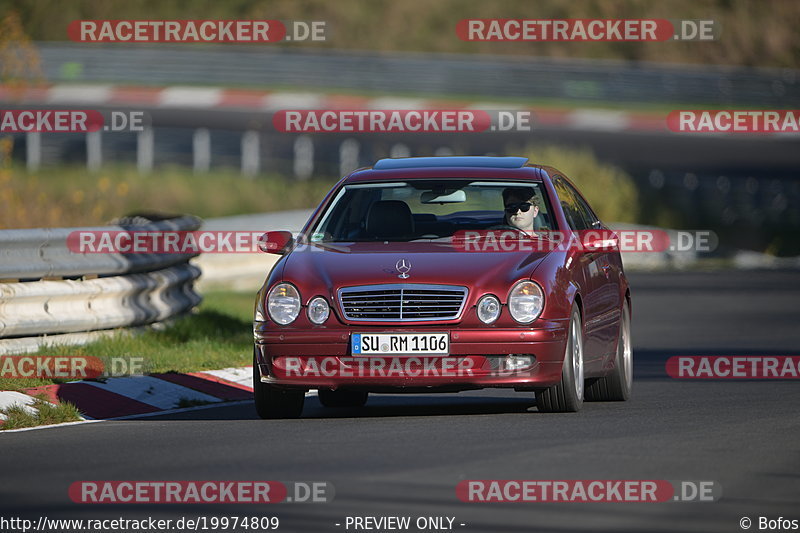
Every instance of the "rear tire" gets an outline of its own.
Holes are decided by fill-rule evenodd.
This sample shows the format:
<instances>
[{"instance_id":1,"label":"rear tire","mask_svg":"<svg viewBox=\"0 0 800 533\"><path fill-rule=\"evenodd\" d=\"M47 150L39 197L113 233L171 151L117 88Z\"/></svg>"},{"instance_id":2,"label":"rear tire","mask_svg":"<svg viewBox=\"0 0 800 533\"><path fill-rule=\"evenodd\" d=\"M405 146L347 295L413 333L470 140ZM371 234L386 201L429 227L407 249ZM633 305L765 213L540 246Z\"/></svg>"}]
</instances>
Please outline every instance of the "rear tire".
<instances>
[{"instance_id":1,"label":"rear tire","mask_svg":"<svg viewBox=\"0 0 800 533\"><path fill-rule=\"evenodd\" d=\"M561 383L536 393L537 408L541 412L578 412L582 406L584 390L583 335L581 316L577 306L573 304L564 356Z\"/></svg>"},{"instance_id":2,"label":"rear tire","mask_svg":"<svg viewBox=\"0 0 800 533\"><path fill-rule=\"evenodd\" d=\"M586 401L624 401L629 400L632 388L633 358L630 330L630 313L626 303L623 309L616 359L614 368L610 374L595 381L586 388Z\"/></svg>"},{"instance_id":3,"label":"rear tire","mask_svg":"<svg viewBox=\"0 0 800 533\"><path fill-rule=\"evenodd\" d=\"M258 414L262 419L277 419L300 418L304 405L305 391L284 390L262 382L257 361L254 355L253 368L253 386L255 407Z\"/></svg>"},{"instance_id":4,"label":"rear tire","mask_svg":"<svg viewBox=\"0 0 800 533\"><path fill-rule=\"evenodd\" d=\"M323 406L331 408L352 407L361 407L366 404L368 397L368 392L364 391L341 389L336 390L326 389L319 389L318 393L320 402Z\"/></svg>"}]
</instances>

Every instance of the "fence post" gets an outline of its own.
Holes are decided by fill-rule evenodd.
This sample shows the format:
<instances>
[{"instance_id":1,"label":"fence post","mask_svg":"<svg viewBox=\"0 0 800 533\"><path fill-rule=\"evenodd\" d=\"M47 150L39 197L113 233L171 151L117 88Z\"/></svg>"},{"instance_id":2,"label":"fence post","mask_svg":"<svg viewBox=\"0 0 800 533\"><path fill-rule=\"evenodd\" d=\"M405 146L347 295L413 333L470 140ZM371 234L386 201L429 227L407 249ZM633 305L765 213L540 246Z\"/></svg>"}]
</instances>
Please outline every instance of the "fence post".
<instances>
[{"instance_id":1,"label":"fence post","mask_svg":"<svg viewBox=\"0 0 800 533\"><path fill-rule=\"evenodd\" d=\"M210 166L211 154L210 152L211 148L210 131L206 128L199 128L195 130L193 137L193 169L195 173L203 173L208 171Z\"/></svg>"},{"instance_id":2,"label":"fence post","mask_svg":"<svg viewBox=\"0 0 800 533\"><path fill-rule=\"evenodd\" d=\"M241 142L241 170L242 174L248 177L252 177L258 174L260 165L260 137L258 131L249 130L242 135Z\"/></svg>"},{"instance_id":3,"label":"fence post","mask_svg":"<svg viewBox=\"0 0 800 533\"><path fill-rule=\"evenodd\" d=\"M148 173L152 171L154 160L154 132L152 128L145 128L137 134L137 168L139 173Z\"/></svg>"},{"instance_id":4,"label":"fence post","mask_svg":"<svg viewBox=\"0 0 800 533\"><path fill-rule=\"evenodd\" d=\"M294 143L294 163L293 167L295 178L302 180L306 180L312 176L314 168L314 147L312 139L308 136L303 135L297 137Z\"/></svg>"},{"instance_id":5,"label":"fence post","mask_svg":"<svg viewBox=\"0 0 800 533\"><path fill-rule=\"evenodd\" d=\"M41 133L37 132L30 132L26 134L26 163L28 171L34 171L39 169L41 162Z\"/></svg>"},{"instance_id":6,"label":"fence post","mask_svg":"<svg viewBox=\"0 0 800 533\"><path fill-rule=\"evenodd\" d=\"M346 139L341 143L339 152L340 162L339 172L342 177L359 167L359 154L360 146L358 141L354 139Z\"/></svg>"},{"instance_id":7,"label":"fence post","mask_svg":"<svg viewBox=\"0 0 800 533\"><path fill-rule=\"evenodd\" d=\"M406 145L401 143L397 143L392 146L390 150L390 158L399 158L410 157L411 153L410 148Z\"/></svg>"},{"instance_id":8,"label":"fence post","mask_svg":"<svg viewBox=\"0 0 800 533\"><path fill-rule=\"evenodd\" d=\"M102 166L102 136L101 131L88 132L86 135L87 165L87 169L90 171L96 171Z\"/></svg>"}]
</instances>

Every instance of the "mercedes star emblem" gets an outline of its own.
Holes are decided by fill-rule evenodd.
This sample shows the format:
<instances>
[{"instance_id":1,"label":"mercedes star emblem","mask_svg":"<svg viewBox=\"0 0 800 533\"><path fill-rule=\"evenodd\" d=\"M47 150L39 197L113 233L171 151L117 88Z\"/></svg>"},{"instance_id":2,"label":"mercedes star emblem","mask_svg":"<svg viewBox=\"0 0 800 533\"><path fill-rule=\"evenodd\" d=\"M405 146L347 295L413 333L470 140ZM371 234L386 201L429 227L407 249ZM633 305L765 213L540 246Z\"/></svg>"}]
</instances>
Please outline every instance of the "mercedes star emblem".
<instances>
[{"instance_id":1,"label":"mercedes star emblem","mask_svg":"<svg viewBox=\"0 0 800 533\"><path fill-rule=\"evenodd\" d=\"M396 264L396 269L399 273L398 278L405 279L410 278L408 273L411 269L411 262L405 259L400 259Z\"/></svg>"}]
</instances>

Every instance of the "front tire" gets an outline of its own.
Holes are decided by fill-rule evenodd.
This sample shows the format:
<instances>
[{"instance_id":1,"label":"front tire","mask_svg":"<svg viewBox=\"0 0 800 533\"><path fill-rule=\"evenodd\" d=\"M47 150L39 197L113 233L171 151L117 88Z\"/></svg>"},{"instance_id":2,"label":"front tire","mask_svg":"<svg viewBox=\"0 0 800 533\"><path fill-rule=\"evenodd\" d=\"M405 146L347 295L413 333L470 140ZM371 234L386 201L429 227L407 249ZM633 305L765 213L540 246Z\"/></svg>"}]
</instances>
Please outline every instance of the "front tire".
<instances>
[{"instance_id":1,"label":"front tire","mask_svg":"<svg viewBox=\"0 0 800 533\"><path fill-rule=\"evenodd\" d=\"M537 407L540 412L576 412L580 410L583 404L584 388L583 335L581 316L576 304L573 305L565 350L565 355L562 370L562 377L560 383L536 394Z\"/></svg>"},{"instance_id":2,"label":"front tire","mask_svg":"<svg viewBox=\"0 0 800 533\"><path fill-rule=\"evenodd\" d=\"M623 308L616 359L614 368L610 374L597 380L586 388L586 401L625 401L629 399L631 394L633 377L633 358L630 329L630 312L626 303Z\"/></svg>"},{"instance_id":3,"label":"front tire","mask_svg":"<svg viewBox=\"0 0 800 533\"><path fill-rule=\"evenodd\" d=\"M253 368L253 387L255 407L260 418L265 419L277 419L300 418L303 409L305 395L304 391L284 390L262 382L256 357L254 355Z\"/></svg>"}]
</instances>

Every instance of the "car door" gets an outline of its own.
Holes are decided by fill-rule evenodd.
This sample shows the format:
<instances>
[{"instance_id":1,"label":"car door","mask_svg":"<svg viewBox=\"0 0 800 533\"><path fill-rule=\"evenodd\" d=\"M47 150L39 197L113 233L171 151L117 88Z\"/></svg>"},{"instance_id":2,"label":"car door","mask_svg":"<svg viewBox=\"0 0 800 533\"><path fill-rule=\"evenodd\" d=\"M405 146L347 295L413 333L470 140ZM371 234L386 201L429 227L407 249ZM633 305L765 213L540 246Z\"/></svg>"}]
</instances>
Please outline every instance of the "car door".
<instances>
[{"instance_id":1,"label":"car door","mask_svg":"<svg viewBox=\"0 0 800 533\"><path fill-rule=\"evenodd\" d=\"M607 350L607 341L602 326L604 314L607 310L605 287L607 280L604 268L606 259L602 251L580 250L575 256L578 266L575 272L580 272L583 280L576 280L581 288L581 294L583 306L584 338L584 355L587 366L599 365ZM579 233L579 237L592 228L593 219L581 203L581 198L566 180L556 175L553 183L570 228Z\"/></svg>"},{"instance_id":2,"label":"car door","mask_svg":"<svg viewBox=\"0 0 800 533\"><path fill-rule=\"evenodd\" d=\"M607 357L615 353L617 341L619 324L621 319L621 292L620 287L621 265L618 254L614 249L607 248L594 252L600 275L594 288L597 311L596 322L590 325L596 332L599 343L598 349ZM571 190L578 200L578 208L589 230L606 231L605 227L585 200L566 180L565 185Z\"/></svg>"}]
</instances>

